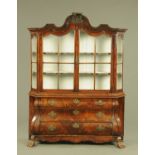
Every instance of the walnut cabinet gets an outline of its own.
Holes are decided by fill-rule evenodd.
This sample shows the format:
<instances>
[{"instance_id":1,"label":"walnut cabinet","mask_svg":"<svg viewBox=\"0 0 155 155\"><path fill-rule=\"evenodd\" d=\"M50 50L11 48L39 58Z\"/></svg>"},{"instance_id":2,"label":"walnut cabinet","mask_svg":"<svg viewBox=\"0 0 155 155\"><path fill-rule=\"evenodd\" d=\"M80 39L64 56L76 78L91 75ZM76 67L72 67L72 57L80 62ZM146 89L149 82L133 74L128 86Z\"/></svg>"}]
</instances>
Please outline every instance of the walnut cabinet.
<instances>
[{"instance_id":1,"label":"walnut cabinet","mask_svg":"<svg viewBox=\"0 0 155 155\"><path fill-rule=\"evenodd\" d=\"M102 24L97 27L93 27L90 23L87 17L79 13L74 13L67 17L63 25L58 27L53 24L47 24L41 28L29 28L31 36L31 90L29 94L29 137L28 146L34 146L36 141L45 142L60 142L64 141L76 143L85 142L102 143L109 142L113 142L120 148L124 147L123 141L124 129L124 104L125 104L123 88L123 37L126 29L114 28L109 27L108 25Z\"/></svg>"}]
</instances>

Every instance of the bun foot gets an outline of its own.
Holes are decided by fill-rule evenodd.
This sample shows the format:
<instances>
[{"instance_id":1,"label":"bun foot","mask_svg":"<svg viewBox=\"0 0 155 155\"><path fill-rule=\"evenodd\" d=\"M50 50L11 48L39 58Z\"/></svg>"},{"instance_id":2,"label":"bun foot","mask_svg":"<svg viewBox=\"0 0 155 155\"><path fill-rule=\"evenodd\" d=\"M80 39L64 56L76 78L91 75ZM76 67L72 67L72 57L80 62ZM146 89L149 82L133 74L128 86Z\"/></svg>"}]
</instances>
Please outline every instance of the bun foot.
<instances>
[{"instance_id":1,"label":"bun foot","mask_svg":"<svg viewBox=\"0 0 155 155\"><path fill-rule=\"evenodd\" d=\"M125 148L125 145L121 137L118 137L115 143L116 146L121 149Z\"/></svg>"}]
</instances>

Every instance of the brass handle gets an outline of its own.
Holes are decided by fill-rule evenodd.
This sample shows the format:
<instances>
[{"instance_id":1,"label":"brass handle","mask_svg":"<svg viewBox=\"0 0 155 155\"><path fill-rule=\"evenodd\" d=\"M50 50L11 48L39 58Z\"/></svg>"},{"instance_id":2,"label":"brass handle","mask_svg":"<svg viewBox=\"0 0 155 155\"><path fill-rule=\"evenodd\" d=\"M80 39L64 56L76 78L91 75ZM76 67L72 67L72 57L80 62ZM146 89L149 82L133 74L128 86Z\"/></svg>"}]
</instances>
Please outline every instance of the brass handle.
<instances>
[{"instance_id":1,"label":"brass handle","mask_svg":"<svg viewBox=\"0 0 155 155\"><path fill-rule=\"evenodd\" d=\"M78 123L73 123L72 126L74 128L79 128L80 126L80 124Z\"/></svg>"},{"instance_id":2,"label":"brass handle","mask_svg":"<svg viewBox=\"0 0 155 155\"><path fill-rule=\"evenodd\" d=\"M96 128L97 131L103 131L105 129L100 123Z\"/></svg>"},{"instance_id":3,"label":"brass handle","mask_svg":"<svg viewBox=\"0 0 155 155\"><path fill-rule=\"evenodd\" d=\"M54 106L56 102L55 101L54 99L49 99L48 102L49 105Z\"/></svg>"},{"instance_id":4,"label":"brass handle","mask_svg":"<svg viewBox=\"0 0 155 155\"><path fill-rule=\"evenodd\" d=\"M78 110L74 110L73 113L75 115L77 115L81 112Z\"/></svg>"},{"instance_id":5,"label":"brass handle","mask_svg":"<svg viewBox=\"0 0 155 155\"><path fill-rule=\"evenodd\" d=\"M55 131L56 130L56 126L52 125L51 124L48 128L49 131Z\"/></svg>"},{"instance_id":6,"label":"brass handle","mask_svg":"<svg viewBox=\"0 0 155 155\"><path fill-rule=\"evenodd\" d=\"M104 104L103 100L99 99L101 100L96 101L95 104L98 105L103 105Z\"/></svg>"},{"instance_id":7,"label":"brass handle","mask_svg":"<svg viewBox=\"0 0 155 155\"><path fill-rule=\"evenodd\" d=\"M104 113L100 111L96 113L96 116L99 118L103 117L103 115Z\"/></svg>"},{"instance_id":8,"label":"brass handle","mask_svg":"<svg viewBox=\"0 0 155 155\"><path fill-rule=\"evenodd\" d=\"M49 112L48 114L51 118L55 118L57 115L57 113L53 111Z\"/></svg>"},{"instance_id":9,"label":"brass handle","mask_svg":"<svg viewBox=\"0 0 155 155\"><path fill-rule=\"evenodd\" d=\"M75 104L79 104L80 102L80 100L78 99L73 99L73 103Z\"/></svg>"}]
</instances>

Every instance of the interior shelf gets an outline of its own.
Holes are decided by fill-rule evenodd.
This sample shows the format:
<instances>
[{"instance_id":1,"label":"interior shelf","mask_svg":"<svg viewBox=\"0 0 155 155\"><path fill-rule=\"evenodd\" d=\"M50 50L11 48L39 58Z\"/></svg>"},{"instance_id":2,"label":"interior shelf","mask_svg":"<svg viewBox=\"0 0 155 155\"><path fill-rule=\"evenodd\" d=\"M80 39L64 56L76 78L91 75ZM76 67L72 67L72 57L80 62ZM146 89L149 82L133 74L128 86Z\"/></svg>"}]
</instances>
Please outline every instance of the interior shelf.
<instances>
[{"instance_id":1,"label":"interior shelf","mask_svg":"<svg viewBox=\"0 0 155 155\"><path fill-rule=\"evenodd\" d=\"M80 55L84 54L93 55L95 54L100 55L104 55L102 54L107 55L111 55L111 53L109 52L106 53L102 52L95 52L97 53L91 52L81 52L78 54L82 54ZM43 54L52 54L50 55L55 54L74 54L74 52L43 52ZM32 52L33 55L34 53L34 55L38 53L36 52ZM121 54L120 52L119 54Z\"/></svg>"},{"instance_id":2,"label":"interior shelf","mask_svg":"<svg viewBox=\"0 0 155 155\"><path fill-rule=\"evenodd\" d=\"M60 73L56 72L43 72L44 75L48 75L59 74L75 74L72 72L58 72ZM93 74L95 73L86 72L82 72L84 73L78 73L81 75L95 75ZM98 75L108 75L112 74L110 73L96 72L95 74ZM117 73L118 75L122 75L122 73ZM35 75L36 75L36 72L31 73Z\"/></svg>"}]
</instances>

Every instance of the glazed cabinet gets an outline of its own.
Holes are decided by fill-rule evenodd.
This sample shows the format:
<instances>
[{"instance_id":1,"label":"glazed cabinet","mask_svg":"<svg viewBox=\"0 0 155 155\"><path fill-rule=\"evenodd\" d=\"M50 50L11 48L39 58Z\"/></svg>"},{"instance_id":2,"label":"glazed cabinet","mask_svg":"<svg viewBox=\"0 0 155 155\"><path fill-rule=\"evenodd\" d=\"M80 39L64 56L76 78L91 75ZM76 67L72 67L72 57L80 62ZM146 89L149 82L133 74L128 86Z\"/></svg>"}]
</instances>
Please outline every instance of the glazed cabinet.
<instances>
[{"instance_id":1,"label":"glazed cabinet","mask_svg":"<svg viewBox=\"0 0 155 155\"><path fill-rule=\"evenodd\" d=\"M41 28L29 28L31 36L31 90L29 94L29 137L28 146L34 146L36 141L45 142L60 142L64 141L76 143L85 142L101 143L110 142L114 142L119 148L124 147L123 141L124 129L124 104L125 104L123 88L123 39L126 29L112 28L107 25L102 24L97 27L91 26L87 17L79 13L73 13L72 15L68 16L62 26L58 27L53 24L47 24Z\"/></svg>"}]
</instances>

